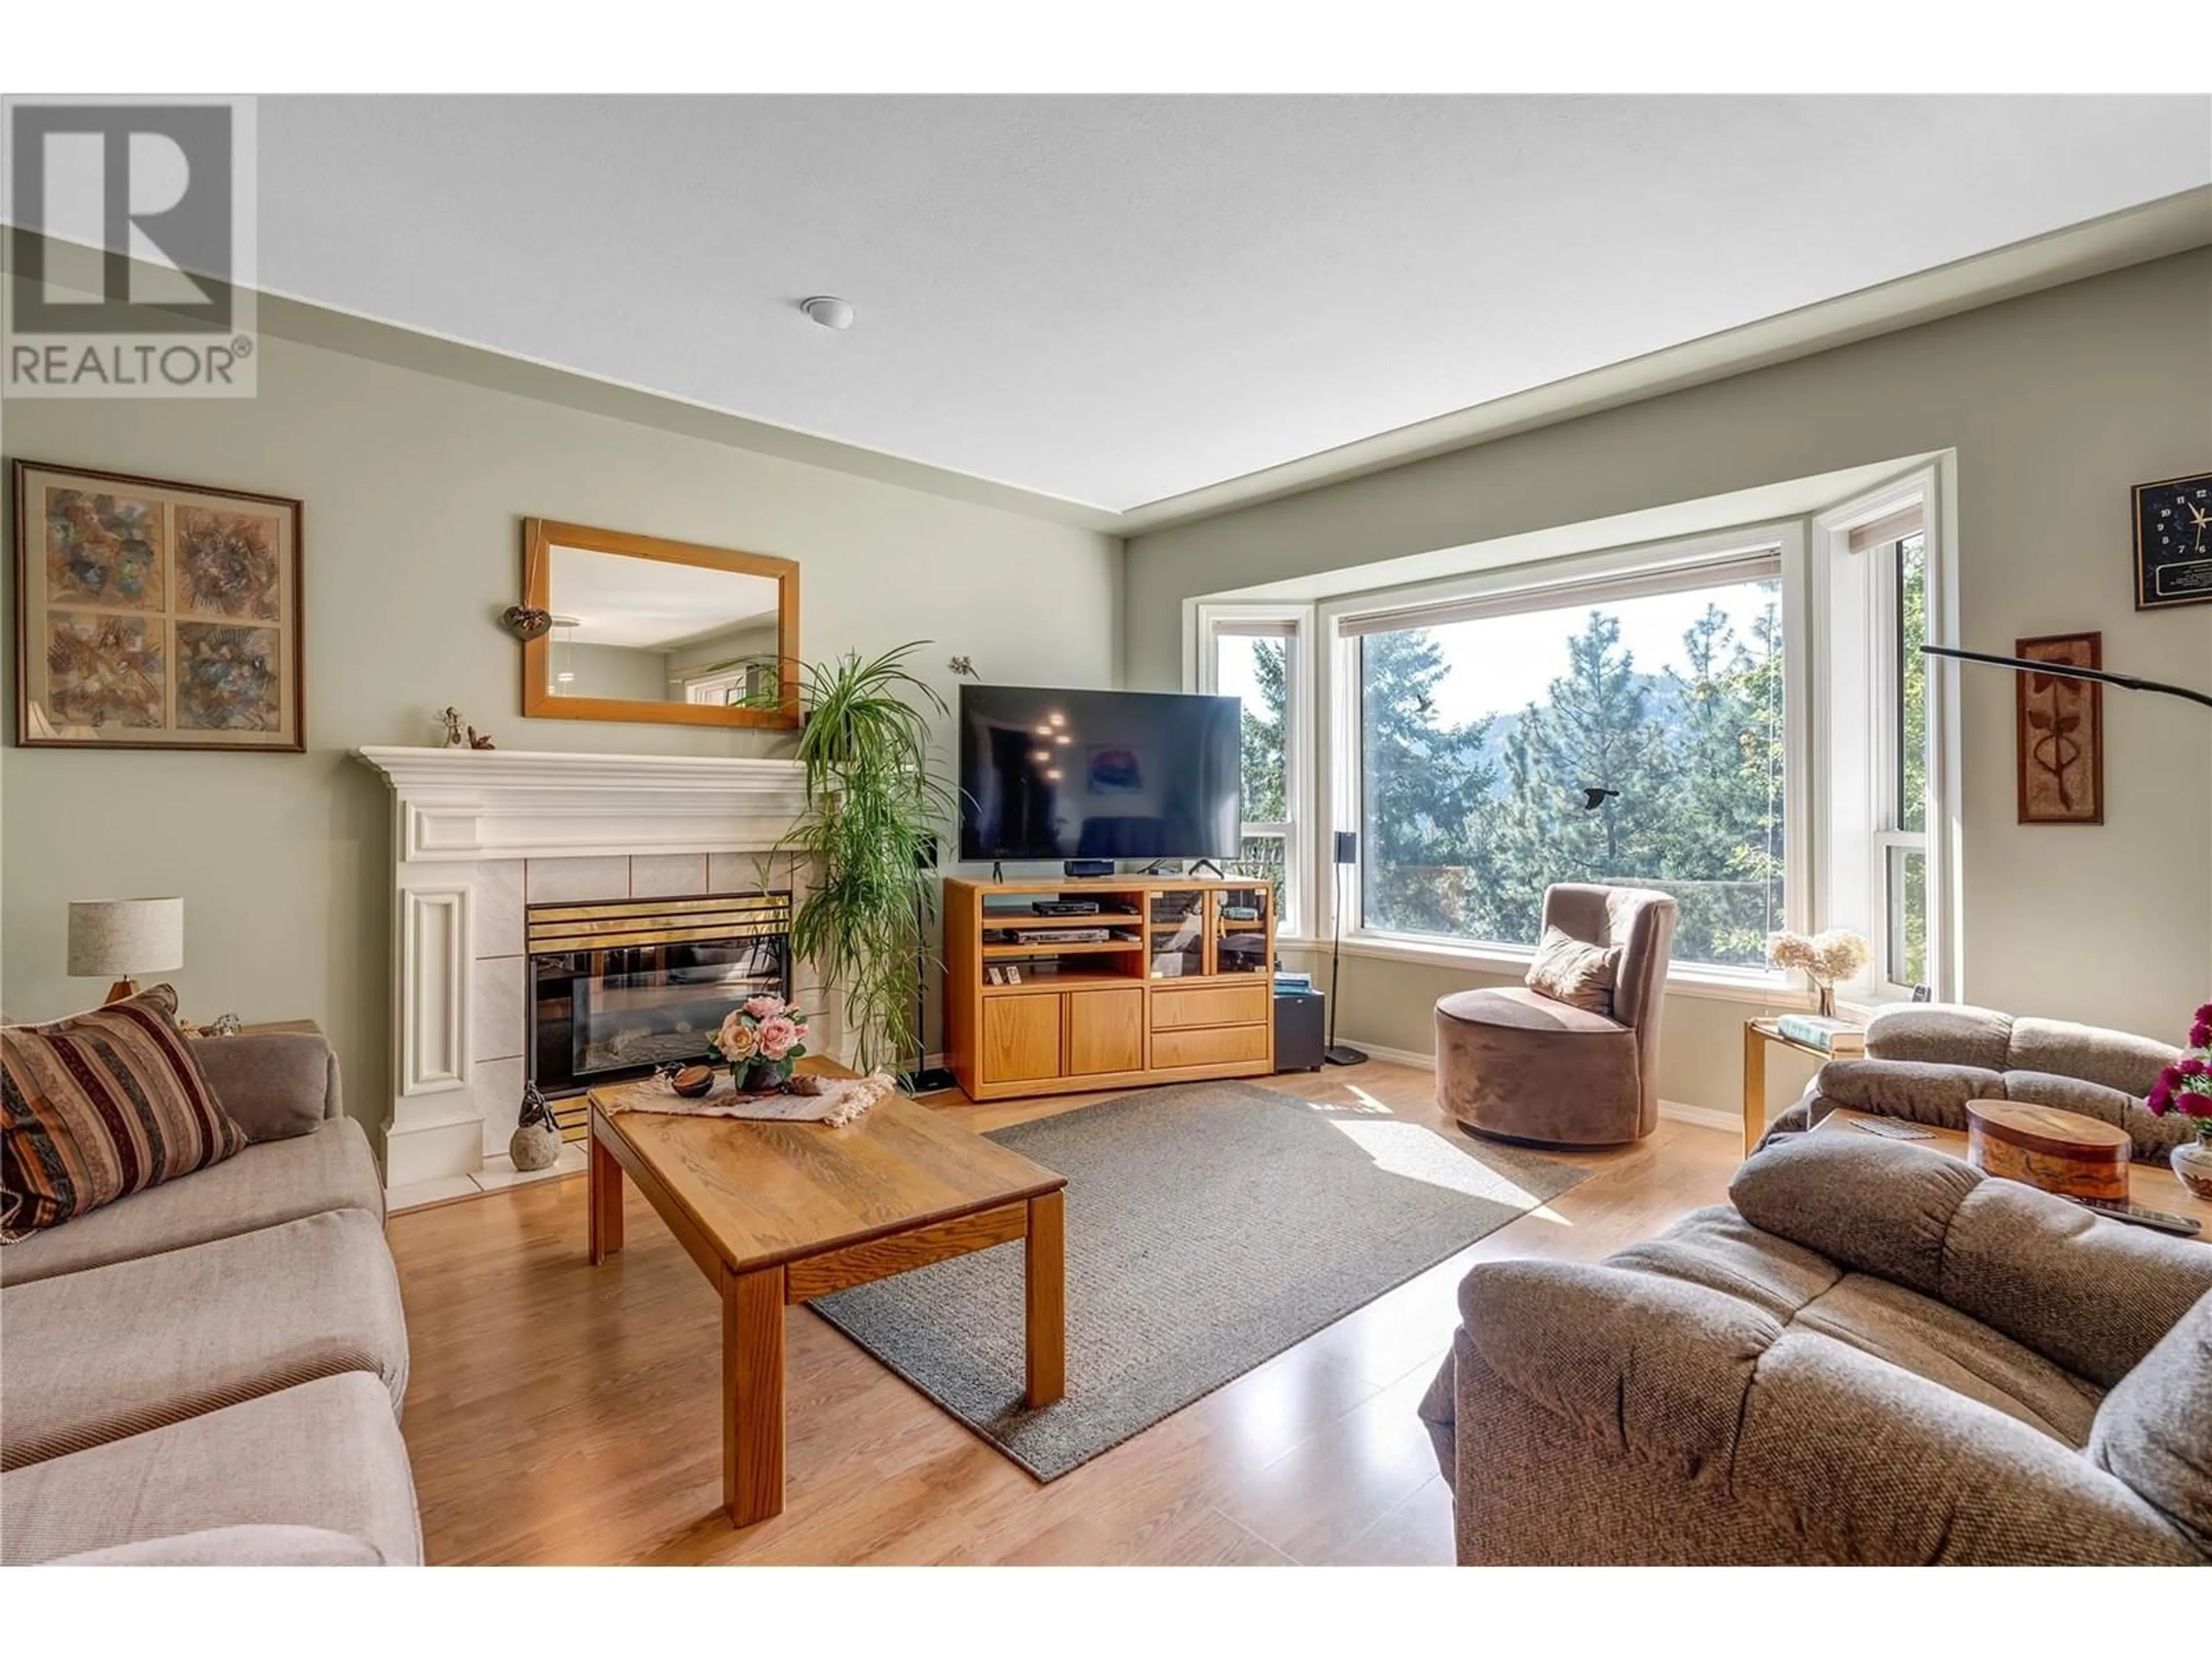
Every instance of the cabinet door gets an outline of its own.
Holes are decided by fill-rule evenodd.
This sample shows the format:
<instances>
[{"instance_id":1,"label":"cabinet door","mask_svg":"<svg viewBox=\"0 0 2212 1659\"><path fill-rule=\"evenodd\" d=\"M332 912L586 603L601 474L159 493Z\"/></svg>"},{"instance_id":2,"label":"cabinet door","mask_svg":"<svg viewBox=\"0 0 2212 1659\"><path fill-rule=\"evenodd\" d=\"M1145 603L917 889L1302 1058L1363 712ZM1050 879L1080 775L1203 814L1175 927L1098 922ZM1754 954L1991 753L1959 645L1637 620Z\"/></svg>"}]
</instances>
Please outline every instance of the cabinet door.
<instances>
[{"instance_id":1,"label":"cabinet door","mask_svg":"<svg viewBox=\"0 0 2212 1659\"><path fill-rule=\"evenodd\" d=\"M1078 1075L1134 1071L1142 1068L1145 992L1133 988L1070 992L1066 997L1067 1073Z\"/></svg>"},{"instance_id":2,"label":"cabinet door","mask_svg":"<svg viewBox=\"0 0 2212 1659\"><path fill-rule=\"evenodd\" d=\"M1041 993L1031 994L986 996L984 1003L981 1078L987 1084L1054 1079L1060 1075L1062 995Z\"/></svg>"}]
</instances>

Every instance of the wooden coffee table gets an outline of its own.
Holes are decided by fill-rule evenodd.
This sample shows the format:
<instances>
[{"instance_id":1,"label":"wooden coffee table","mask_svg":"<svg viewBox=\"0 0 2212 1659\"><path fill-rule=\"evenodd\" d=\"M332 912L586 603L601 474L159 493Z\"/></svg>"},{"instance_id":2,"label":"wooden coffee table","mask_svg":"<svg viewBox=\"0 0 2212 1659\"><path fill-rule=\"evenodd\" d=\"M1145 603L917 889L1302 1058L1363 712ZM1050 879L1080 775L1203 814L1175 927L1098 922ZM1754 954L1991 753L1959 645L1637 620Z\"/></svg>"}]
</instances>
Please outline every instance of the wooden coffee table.
<instances>
[{"instance_id":1,"label":"wooden coffee table","mask_svg":"<svg viewBox=\"0 0 2212 1659\"><path fill-rule=\"evenodd\" d=\"M1065 1389L1063 1177L899 1095L881 1100L854 1124L778 1123L604 1110L595 1091L590 1105L589 1250L594 1265L622 1249L625 1172L718 1291L722 1302L723 1501L732 1525L747 1526L781 1512L784 1485L784 1310L788 1305L1018 1238L1025 1241L1026 1397L1032 1408L1059 1400ZM829 1062L807 1059L800 1070L836 1078L854 1074Z\"/></svg>"},{"instance_id":2,"label":"wooden coffee table","mask_svg":"<svg viewBox=\"0 0 2212 1659\"><path fill-rule=\"evenodd\" d=\"M2133 1163L2128 1165L2130 1200L2137 1205L2197 1219L2205 1230L2197 1237L2212 1243L2212 1205L2192 1195L2166 1166ZM1923 1125L1932 1131L1932 1139L1893 1142L1937 1151L1966 1161L1969 1145L1966 1134L1938 1126ZM1849 1127L1854 1122L1879 1115L1838 1107L1814 1126L1814 1133L1849 1133L1857 1139L1875 1138Z\"/></svg>"}]
</instances>

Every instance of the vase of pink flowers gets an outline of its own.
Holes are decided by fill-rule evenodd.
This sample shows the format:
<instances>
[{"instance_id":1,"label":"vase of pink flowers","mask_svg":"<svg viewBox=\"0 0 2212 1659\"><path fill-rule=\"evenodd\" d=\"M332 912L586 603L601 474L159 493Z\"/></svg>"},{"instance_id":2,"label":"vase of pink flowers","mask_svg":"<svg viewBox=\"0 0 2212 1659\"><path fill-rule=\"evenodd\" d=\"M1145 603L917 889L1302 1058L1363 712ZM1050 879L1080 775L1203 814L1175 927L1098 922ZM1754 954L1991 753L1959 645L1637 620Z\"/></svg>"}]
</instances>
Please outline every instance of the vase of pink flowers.
<instances>
[{"instance_id":1,"label":"vase of pink flowers","mask_svg":"<svg viewBox=\"0 0 2212 1659\"><path fill-rule=\"evenodd\" d=\"M763 994L753 997L729 1012L711 1042L714 1050L730 1063L732 1085L742 1092L769 1093L781 1090L791 1077L797 1060L806 1054L805 1042L810 1029L802 1012L779 995Z\"/></svg>"},{"instance_id":2,"label":"vase of pink flowers","mask_svg":"<svg viewBox=\"0 0 2212 1659\"><path fill-rule=\"evenodd\" d=\"M2171 1113L2183 1115L2193 1127L2196 1133L2172 1149L2170 1162L2176 1176L2197 1197L2212 1201L2212 1002L2197 1010L2184 1057L2161 1071L2146 1102L2149 1112L2162 1117Z\"/></svg>"}]
</instances>

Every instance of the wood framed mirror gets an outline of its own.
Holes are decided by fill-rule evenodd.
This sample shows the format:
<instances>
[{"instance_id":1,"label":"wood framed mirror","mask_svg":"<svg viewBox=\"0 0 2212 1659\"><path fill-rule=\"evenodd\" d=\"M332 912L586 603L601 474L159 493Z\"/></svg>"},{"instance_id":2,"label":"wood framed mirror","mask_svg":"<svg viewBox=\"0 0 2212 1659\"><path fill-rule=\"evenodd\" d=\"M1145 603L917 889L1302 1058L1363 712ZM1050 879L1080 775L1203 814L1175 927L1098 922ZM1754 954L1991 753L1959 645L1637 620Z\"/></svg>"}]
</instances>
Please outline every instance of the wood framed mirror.
<instances>
[{"instance_id":1,"label":"wood framed mirror","mask_svg":"<svg viewBox=\"0 0 2212 1659\"><path fill-rule=\"evenodd\" d=\"M799 566L788 559L530 517L524 521L524 603L551 616L550 629L522 644L522 710L525 716L779 729L798 727Z\"/></svg>"}]
</instances>

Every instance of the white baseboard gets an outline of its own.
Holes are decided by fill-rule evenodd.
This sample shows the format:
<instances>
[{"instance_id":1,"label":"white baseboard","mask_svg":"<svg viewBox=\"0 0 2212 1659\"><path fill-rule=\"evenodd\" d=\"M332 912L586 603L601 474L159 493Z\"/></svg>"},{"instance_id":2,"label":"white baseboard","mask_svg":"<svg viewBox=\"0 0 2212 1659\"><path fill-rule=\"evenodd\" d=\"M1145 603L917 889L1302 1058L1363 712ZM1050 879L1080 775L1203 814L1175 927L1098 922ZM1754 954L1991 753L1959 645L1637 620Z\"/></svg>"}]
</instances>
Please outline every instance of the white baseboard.
<instances>
[{"instance_id":1,"label":"white baseboard","mask_svg":"<svg viewBox=\"0 0 2212 1659\"><path fill-rule=\"evenodd\" d=\"M1737 1134L1742 1131L1741 1113L1662 1100L1659 1103L1658 1114L1660 1117Z\"/></svg>"},{"instance_id":2,"label":"white baseboard","mask_svg":"<svg viewBox=\"0 0 2212 1659\"><path fill-rule=\"evenodd\" d=\"M1432 1053L1405 1050L1367 1042L1352 1038L1345 1038L1344 1045L1358 1048L1373 1059L1427 1071L1435 1070L1435 1060Z\"/></svg>"},{"instance_id":3,"label":"white baseboard","mask_svg":"<svg viewBox=\"0 0 2212 1659\"><path fill-rule=\"evenodd\" d=\"M1657 1109L1660 1117L1720 1130L1740 1133L1741 1122L1740 1115L1717 1109L1662 1100ZM1372 1059L1432 1072L1435 1067L1434 1054L1402 1049L1349 1039L1350 1045L1360 1048Z\"/></svg>"}]
</instances>

